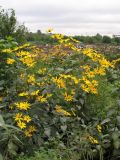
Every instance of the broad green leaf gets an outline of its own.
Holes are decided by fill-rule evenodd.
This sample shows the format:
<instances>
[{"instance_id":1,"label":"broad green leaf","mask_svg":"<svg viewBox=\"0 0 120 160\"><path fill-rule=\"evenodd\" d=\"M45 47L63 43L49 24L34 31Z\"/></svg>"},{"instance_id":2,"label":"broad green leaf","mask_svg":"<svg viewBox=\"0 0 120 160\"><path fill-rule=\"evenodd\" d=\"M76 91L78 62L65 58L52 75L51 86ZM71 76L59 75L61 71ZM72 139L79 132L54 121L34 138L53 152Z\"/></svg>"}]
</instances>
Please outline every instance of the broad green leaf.
<instances>
[{"instance_id":1,"label":"broad green leaf","mask_svg":"<svg viewBox=\"0 0 120 160\"><path fill-rule=\"evenodd\" d=\"M111 121L110 118L107 118L105 119L101 122L102 125Z\"/></svg>"},{"instance_id":2,"label":"broad green leaf","mask_svg":"<svg viewBox=\"0 0 120 160\"><path fill-rule=\"evenodd\" d=\"M3 157L1 153L0 156L0 160L3 160Z\"/></svg>"},{"instance_id":3,"label":"broad green leaf","mask_svg":"<svg viewBox=\"0 0 120 160\"><path fill-rule=\"evenodd\" d=\"M74 69L69 68L71 69L68 69L64 72L67 73L68 73L72 71Z\"/></svg>"},{"instance_id":4,"label":"broad green leaf","mask_svg":"<svg viewBox=\"0 0 120 160\"><path fill-rule=\"evenodd\" d=\"M120 124L120 116L115 117L117 118L118 124Z\"/></svg>"},{"instance_id":5,"label":"broad green leaf","mask_svg":"<svg viewBox=\"0 0 120 160\"><path fill-rule=\"evenodd\" d=\"M2 80L0 82L0 86L2 86L5 82L6 81Z\"/></svg>"},{"instance_id":6,"label":"broad green leaf","mask_svg":"<svg viewBox=\"0 0 120 160\"><path fill-rule=\"evenodd\" d=\"M120 142L118 140L114 142L114 145L115 149L119 149L120 147Z\"/></svg>"},{"instance_id":7,"label":"broad green leaf","mask_svg":"<svg viewBox=\"0 0 120 160\"><path fill-rule=\"evenodd\" d=\"M118 132L114 132L112 135L113 140L116 141L119 139L120 133Z\"/></svg>"},{"instance_id":8,"label":"broad green leaf","mask_svg":"<svg viewBox=\"0 0 120 160\"><path fill-rule=\"evenodd\" d=\"M5 124L4 120L1 114L0 117L0 126L6 125Z\"/></svg>"},{"instance_id":9,"label":"broad green leaf","mask_svg":"<svg viewBox=\"0 0 120 160\"><path fill-rule=\"evenodd\" d=\"M64 126L61 126L62 131L65 132L67 128L67 125L62 125Z\"/></svg>"},{"instance_id":10,"label":"broad green leaf","mask_svg":"<svg viewBox=\"0 0 120 160\"><path fill-rule=\"evenodd\" d=\"M45 128L45 132L44 130L45 136L46 134L49 138L50 137L51 131L51 129L49 128Z\"/></svg>"}]
</instances>

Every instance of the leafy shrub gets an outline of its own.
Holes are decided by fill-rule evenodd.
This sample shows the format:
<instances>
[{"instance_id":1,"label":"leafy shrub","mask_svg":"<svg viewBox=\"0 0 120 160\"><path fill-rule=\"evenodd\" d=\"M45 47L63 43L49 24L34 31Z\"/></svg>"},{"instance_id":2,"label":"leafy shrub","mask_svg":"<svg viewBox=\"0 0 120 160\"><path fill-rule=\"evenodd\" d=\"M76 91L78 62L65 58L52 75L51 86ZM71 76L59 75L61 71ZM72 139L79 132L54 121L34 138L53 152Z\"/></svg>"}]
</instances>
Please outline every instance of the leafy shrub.
<instances>
[{"instance_id":1,"label":"leafy shrub","mask_svg":"<svg viewBox=\"0 0 120 160\"><path fill-rule=\"evenodd\" d=\"M114 68L115 63L119 60L111 62L106 59L104 55L98 54L94 49L78 49L75 44L78 42L72 38L66 38L62 35L56 34L52 36L52 37L58 40L59 43L50 48L40 48L26 44L18 47L16 43L3 41L0 50L0 55L2 60L1 65L0 72L3 76L0 81L1 87L0 97L1 105L1 115L7 125L11 125L12 130L10 135L6 139L1 134L6 134L1 127L0 138L1 137L0 145L2 148L1 154L5 157L11 158L18 153L24 152L25 153L30 153L44 145L46 141L49 142L48 148L57 148L65 154L63 157L72 157L72 153L74 153L74 158L79 159L92 159L98 157L102 160L102 159L110 148L114 147L112 143L115 139L118 141L119 137L118 126L116 123L116 117L118 118L118 111L111 115L106 113L109 109L115 107L116 103L109 93L111 91L112 85L107 82L106 73L109 68ZM40 153L38 157L43 156L47 159L49 155ZM112 138L110 136L117 133L117 138ZM119 144L116 145L117 146L115 152L119 149ZM2 140L6 145L2 147ZM106 100L104 100L104 96L108 96ZM56 158L53 152L49 152ZM107 90L102 93L103 88ZM21 143L24 145L19 145Z\"/></svg>"},{"instance_id":2,"label":"leafy shrub","mask_svg":"<svg viewBox=\"0 0 120 160\"><path fill-rule=\"evenodd\" d=\"M50 150L41 149L40 151L36 152L35 152L34 156L28 157L22 156L16 159L19 160L60 160L60 159L55 151L56 150L48 149Z\"/></svg>"}]
</instances>

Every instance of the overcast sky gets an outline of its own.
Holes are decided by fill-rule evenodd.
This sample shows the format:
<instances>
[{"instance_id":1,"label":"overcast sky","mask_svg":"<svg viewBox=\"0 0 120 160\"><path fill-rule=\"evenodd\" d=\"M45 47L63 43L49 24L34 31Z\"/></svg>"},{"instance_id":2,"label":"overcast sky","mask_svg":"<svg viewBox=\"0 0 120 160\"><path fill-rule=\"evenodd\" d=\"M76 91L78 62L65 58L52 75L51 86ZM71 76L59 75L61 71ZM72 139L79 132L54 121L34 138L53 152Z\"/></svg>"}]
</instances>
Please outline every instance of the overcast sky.
<instances>
[{"instance_id":1,"label":"overcast sky","mask_svg":"<svg viewBox=\"0 0 120 160\"><path fill-rule=\"evenodd\" d=\"M26 26L31 31L37 31L39 28L43 33L48 28L54 28L55 31L61 33L73 35L93 35L97 33L104 34L120 34L120 0L0 0L0 6L1 6L6 9L8 8L12 8L16 11L16 15L18 20L20 23L24 23Z\"/></svg>"}]
</instances>

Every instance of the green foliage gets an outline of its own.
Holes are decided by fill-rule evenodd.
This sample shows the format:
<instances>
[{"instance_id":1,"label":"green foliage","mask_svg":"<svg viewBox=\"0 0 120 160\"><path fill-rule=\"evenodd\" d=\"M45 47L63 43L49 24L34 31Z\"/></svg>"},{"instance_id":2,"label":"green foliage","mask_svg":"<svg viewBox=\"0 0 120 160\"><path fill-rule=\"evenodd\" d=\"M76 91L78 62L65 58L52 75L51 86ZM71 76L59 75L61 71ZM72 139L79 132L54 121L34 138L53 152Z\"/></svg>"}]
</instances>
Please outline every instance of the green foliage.
<instances>
[{"instance_id":1,"label":"green foliage","mask_svg":"<svg viewBox=\"0 0 120 160\"><path fill-rule=\"evenodd\" d=\"M7 12L3 9L1 9L0 12L0 25L1 23L0 28L0 37L4 39L5 38L9 36L12 36L15 30L16 20L15 14L14 10L10 10Z\"/></svg>"},{"instance_id":2,"label":"green foliage","mask_svg":"<svg viewBox=\"0 0 120 160\"><path fill-rule=\"evenodd\" d=\"M111 43L111 38L108 36L103 36L103 41L102 39L103 43Z\"/></svg>"},{"instance_id":3,"label":"green foliage","mask_svg":"<svg viewBox=\"0 0 120 160\"><path fill-rule=\"evenodd\" d=\"M0 152L2 155L1 154L1 158L3 154L4 159L7 159L8 157L11 158L12 158L12 157L17 155L18 147L18 146L22 144L22 143L17 136L19 132L21 132L18 128L14 127L11 123L11 125L6 124L1 114L0 117L0 133L1 131L0 136L0 146L1 148Z\"/></svg>"},{"instance_id":4,"label":"green foliage","mask_svg":"<svg viewBox=\"0 0 120 160\"><path fill-rule=\"evenodd\" d=\"M112 38L106 35L103 36L98 33L94 36L74 36L74 38L86 44L104 44L119 45L120 43L120 38L118 37L112 37Z\"/></svg>"},{"instance_id":5,"label":"green foliage","mask_svg":"<svg viewBox=\"0 0 120 160\"><path fill-rule=\"evenodd\" d=\"M113 69L108 69L107 75L102 77L97 75L97 71L94 79L86 77L96 68L100 68L104 69L104 65L110 63L101 56L96 62L97 55L95 51L87 49L79 52L66 43L63 40L62 44L51 47L49 51L45 48L42 48L44 51L34 46L24 45L19 47L10 37L6 40L0 40L0 57L1 55L0 70L1 75L0 84L0 94L1 98L0 107L0 148L2 148L0 152L5 159L14 159L17 154L26 154L30 155L33 151L38 150L33 157L20 157L19 160L25 160L29 159L33 160L42 159L52 159L57 160L61 159L70 160L68 159L77 160L92 160L99 157L99 160L117 158L119 157L119 150L120 146L119 141L119 129L120 125L119 108L120 95L119 84L119 65L116 71ZM20 113L28 115L33 119L29 122L24 123L26 128L23 128L18 123L22 119L16 120L15 117L17 113ZM92 89L95 85L91 84L92 80L100 83L97 86L98 90L98 94L93 94L92 90L88 92L82 89L81 83L85 84L86 81L91 86L87 89ZM36 132L25 137L25 129L34 124L36 127ZM16 104L25 101L31 105L28 109L21 108L16 107ZM73 97L70 101L65 99L65 93L69 93ZM84 70L83 66L86 67L86 63L88 68L90 67L90 71ZM105 64L100 66L99 62L100 58ZM27 96L24 95L20 96L20 93L27 93ZM34 91L39 91L34 95L33 96ZM56 105L59 109L57 113L56 109ZM52 94L52 96L48 97L48 94ZM32 54L36 53L35 58ZM42 95L45 98L41 100ZM19 129L14 126L18 125ZM45 147L41 150L41 146ZM24 122L23 117L21 122ZM68 78L63 78L64 76Z\"/></svg>"},{"instance_id":6,"label":"green foliage","mask_svg":"<svg viewBox=\"0 0 120 160\"><path fill-rule=\"evenodd\" d=\"M29 157L23 156L20 157L15 160L60 160L58 153L56 153L56 151L52 149L45 150L44 148L42 149L41 150L37 152L36 151L34 155Z\"/></svg>"},{"instance_id":7,"label":"green foliage","mask_svg":"<svg viewBox=\"0 0 120 160\"><path fill-rule=\"evenodd\" d=\"M27 42L27 32L28 32L26 27L24 25L20 25L18 26L17 27L17 28L14 34L13 35L14 38L16 42L20 43L18 44L23 44Z\"/></svg>"},{"instance_id":8,"label":"green foliage","mask_svg":"<svg viewBox=\"0 0 120 160\"><path fill-rule=\"evenodd\" d=\"M26 38L28 42L33 43L38 45L42 45L55 44L56 42L57 41L52 38L51 37L50 35L41 33L39 30L35 33L31 33L33 32L27 33Z\"/></svg>"},{"instance_id":9,"label":"green foliage","mask_svg":"<svg viewBox=\"0 0 120 160\"><path fill-rule=\"evenodd\" d=\"M117 96L115 100L113 93L112 95L112 91L114 88L114 86L106 80L108 79L104 77L104 79L103 77L100 81L99 89L97 90L99 90L99 94L95 96L91 95L88 95L87 102L87 104L90 109L89 113L90 112L92 112L91 114L95 115L100 119L98 120L105 118L108 110L111 108L114 108L116 106L116 102Z\"/></svg>"},{"instance_id":10,"label":"green foliage","mask_svg":"<svg viewBox=\"0 0 120 160\"><path fill-rule=\"evenodd\" d=\"M25 43L26 41L25 34L26 36L27 31L26 27L23 25L18 25L17 20L15 15L15 11L13 9L5 10L0 8L0 37L1 39L5 39L10 36L14 38L18 43Z\"/></svg>"}]
</instances>

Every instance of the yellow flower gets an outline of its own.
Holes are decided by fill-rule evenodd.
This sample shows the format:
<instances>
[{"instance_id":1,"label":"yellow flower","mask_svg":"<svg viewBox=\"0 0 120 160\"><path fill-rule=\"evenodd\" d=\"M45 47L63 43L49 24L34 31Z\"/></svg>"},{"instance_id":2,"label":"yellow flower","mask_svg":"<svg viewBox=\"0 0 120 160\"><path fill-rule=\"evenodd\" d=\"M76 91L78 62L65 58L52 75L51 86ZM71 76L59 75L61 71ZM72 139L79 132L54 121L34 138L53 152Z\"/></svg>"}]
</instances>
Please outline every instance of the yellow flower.
<instances>
[{"instance_id":1,"label":"yellow flower","mask_svg":"<svg viewBox=\"0 0 120 160\"><path fill-rule=\"evenodd\" d=\"M28 92L24 92L17 94L22 97L23 96L28 96L29 95Z\"/></svg>"},{"instance_id":2,"label":"yellow flower","mask_svg":"<svg viewBox=\"0 0 120 160\"><path fill-rule=\"evenodd\" d=\"M105 68L101 67L100 68L96 68L93 70L94 74L99 75L105 75L106 73Z\"/></svg>"},{"instance_id":3,"label":"yellow flower","mask_svg":"<svg viewBox=\"0 0 120 160\"><path fill-rule=\"evenodd\" d=\"M52 94L49 94L49 93L45 96L48 98L52 97Z\"/></svg>"},{"instance_id":4,"label":"yellow flower","mask_svg":"<svg viewBox=\"0 0 120 160\"><path fill-rule=\"evenodd\" d=\"M45 32L50 33L54 30L51 28L50 28Z\"/></svg>"},{"instance_id":5,"label":"yellow flower","mask_svg":"<svg viewBox=\"0 0 120 160\"><path fill-rule=\"evenodd\" d=\"M51 79L53 80L53 82L60 88L65 88L65 84L63 79L60 77L61 78L56 77Z\"/></svg>"},{"instance_id":6,"label":"yellow flower","mask_svg":"<svg viewBox=\"0 0 120 160\"><path fill-rule=\"evenodd\" d=\"M33 67L34 66L36 62L34 61L32 57L24 56L26 57L20 58L20 61L28 67Z\"/></svg>"},{"instance_id":7,"label":"yellow flower","mask_svg":"<svg viewBox=\"0 0 120 160\"><path fill-rule=\"evenodd\" d=\"M18 57L26 56L30 55L30 53L26 51L21 51L16 54Z\"/></svg>"},{"instance_id":8,"label":"yellow flower","mask_svg":"<svg viewBox=\"0 0 120 160\"><path fill-rule=\"evenodd\" d=\"M22 81L25 77L25 73L21 73L19 76L21 80L22 78Z\"/></svg>"},{"instance_id":9,"label":"yellow flower","mask_svg":"<svg viewBox=\"0 0 120 160\"><path fill-rule=\"evenodd\" d=\"M22 118L23 114L21 113L17 113L14 118L15 118L15 121L19 121L23 120L23 116Z\"/></svg>"},{"instance_id":10,"label":"yellow flower","mask_svg":"<svg viewBox=\"0 0 120 160\"><path fill-rule=\"evenodd\" d=\"M96 94L99 92L97 90L92 84L89 88L91 93Z\"/></svg>"},{"instance_id":11,"label":"yellow flower","mask_svg":"<svg viewBox=\"0 0 120 160\"><path fill-rule=\"evenodd\" d=\"M99 144L98 140L95 138L91 136L88 136L88 138L92 144Z\"/></svg>"},{"instance_id":12,"label":"yellow flower","mask_svg":"<svg viewBox=\"0 0 120 160\"><path fill-rule=\"evenodd\" d=\"M91 84L91 82L87 79L83 81L85 82L87 86L90 86Z\"/></svg>"},{"instance_id":13,"label":"yellow flower","mask_svg":"<svg viewBox=\"0 0 120 160\"><path fill-rule=\"evenodd\" d=\"M40 82L42 83L36 83L38 86L43 87L45 84L45 82Z\"/></svg>"},{"instance_id":14,"label":"yellow flower","mask_svg":"<svg viewBox=\"0 0 120 160\"><path fill-rule=\"evenodd\" d=\"M53 36L52 34L52 38L54 38L60 40L65 37L63 36L65 35L59 34L54 34Z\"/></svg>"},{"instance_id":15,"label":"yellow flower","mask_svg":"<svg viewBox=\"0 0 120 160\"><path fill-rule=\"evenodd\" d=\"M31 121L31 117L29 115L25 115L23 118L23 120L27 122L27 123Z\"/></svg>"},{"instance_id":16,"label":"yellow flower","mask_svg":"<svg viewBox=\"0 0 120 160\"><path fill-rule=\"evenodd\" d=\"M12 51L17 51L17 50L25 48L30 46L30 44L24 44L24 45L17 47Z\"/></svg>"},{"instance_id":17,"label":"yellow flower","mask_svg":"<svg viewBox=\"0 0 120 160\"><path fill-rule=\"evenodd\" d=\"M71 79L75 82L73 83L78 84L79 83L79 79L78 79L75 77L71 77Z\"/></svg>"},{"instance_id":18,"label":"yellow flower","mask_svg":"<svg viewBox=\"0 0 120 160\"><path fill-rule=\"evenodd\" d=\"M32 125L30 126L29 127L29 131L31 132L35 132L36 131L36 127Z\"/></svg>"},{"instance_id":19,"label":"yellow flower","mask_svg":"<svg viewBox=\"0 0 120 160\"><path fill-rule=\"evenodd\" d=\"M56 112L64 115L65 116L70 116L72 115L61 107L62 106L56 105L55 110Z\"/></svg>"},{"instance_id":20,"label":"yellow flower","mask_svg":"<svg viewBox=\"0 0 120 160\"><path fill-rule=\"evenodd\" d=\"M85 74L86 74L88 78L92 78L96 76L94 75L98 74L93 71L89 71L84 73Z\"/></svg>"},{"instance_id":21,"label":"yellow flower","mask_svg":"<svg viewBox=\"0 0 120 160\"><path fill-rule=\"evenodd\" d=\"M98 86L98 81L94 80L92 80L92 84L95 86Z\"/></svg>"},{"instance_id":22,"label":"yellow flower","mask_svg":"<svg viewBox=\"0 0 120 160\"><path fill-rule=\"evenodd\" d=\"M73 100L73 96L72 95L68 95L65 91L64 98L64 100L68 101L72 101Z\"/></svg>"},{"instance_id":23,"label":"yellow flower","mask_svg":"<svg viewBox=\"0 0 120 160\"><path fill-rule=\"evenodd\" d=\"M2 102L3 98L4 97L0 97L0 102Z\"/></svg>"},{"instance_id":24,"label":"yellow flower","mask_svg":"<svg viewBox=\"0 0 120 160\"><path fill-rule=\"evenodd\" d=\"M35 76L33 75L28 75L28 79L27 82L33 84L35 83Z\"/></svg>"},{"instance_id":25,"label":"yellow flower","mask_svg":"<svg viewBox=\"0 0 120 160\"><path fill-rule=\"evenodd\" d=\"M6 63L8 64L12 64L16 61L14 59L10 58L8 58Z\"/></svg>"},{"instance_id":26,"label":"yellow flower","mask_svg":"<svg viewBox=\"0 0 120 160\"><path fill-rule=\"evenodd\" d=\"M96 127L99 133L100 132L101 133L102 132L102 128L101 125L97 125Z\"/></svg>"},{"instance_id":27,"label":"yellow flower","mask_svg":"<svg viewBox=\"0 0 120 160\"><path fill-rule=\"evenodd\" d=\"M99 60L100 65L105 68L107 68L111 66L111 63L104 58L103 58Z\"/></svg>"},{"instance_id":28,"label":"yellow flower","mask_svg":"<svg viewBox=\"0 0 120 160\"><path fill-rule=\"evenodd\" d=\"M36 131L36 127L31 125L31 127L30 125L28 129L24 131L25 136L27 137L31 137L34 131L35 132Z\"/></svg>"},{"instance_id":29,"label":"yellow flower","mask_svg":"<svg viewBox=\"0 0 120 160\"><path fill-rule=\"evenodd\" d=\"M65 79L69 78L74 81L75 84L78 84L79 83L79 79L78 79L74 76L70 75L60 74L60 77Z\"/></svg>"},{"instance_id":30,"label":"yellow flower","mask_svg":"<svg viewBox=\"0 0 120 160\"><path fill-rule=\"evenodd\" d=\"M18 121L17 124L18 127L22 129L26 128L26 124L24 122Z\"/></svg>"},{"instance_id":31,"label":"yellow flower","mask_svg":"<svg viewBox=\"0 0 120 160\"><path fill-rule=\"evenodd\" d=\"M85 84L81 84L81 88L86 92L89 93L90 91L90 90Z\"/></svg>"},{"instance_id":32,"label":"yellow flower","mask_svg":"<svg viewBox=\"0 0 120 160\"><path fill-rule=\"evenodd\" d=\"M72 89L71 92L71 93L74 97L75 94L75 91L76 90Z\"/></svg>"},{"instance_id":33,"label":"yellow flower","mask_svg":"<svg viewBox=\"0 0 120 160\"><path fill-rule=\"evenodd\" d=\"M25 130L24 133L26 137L32 137L32 133L30 132L28 131L30 130Z\"/></svg>"},{"instance_id":34,"label":"yellow flower","mask_svg":"<svg viewBox=\"0 0 120 160\"><path fill-rule=\"evenodd\" d=\"M116 63L120 61L120 58L117 59L112 61L111 63L111 67L113 67L114 68L116 64Z\"/></svg>"},{"instance_id":35,"label":"yellow flower","mask_svg":"<svg viewBox=\"0 0 120 160\"><path fill-rule=\"evenodd\" d=\"M6 49L2 50L2 52L11 53L13 51L10 49Z\"/></svg>"},{"instance_id":36,"label":"yellow flower","mask_svg":"<svg viewBox=\"0 0 120 160\"><path fill-rule=\"evenodd\" d=\"M15 103L16 107L21 110L26 110L30 108L30 103L26 102L18 102L20 103Z\"/></svg>"},{"instance_id":37,"label":"yellow flower","mask_svg":"<svg viewBox=\"0 0 120 160\"><path fill-rule=\"evenodd\" d=\"M85 84L81 84L81 88L86 92L89 93L90 92L94 94L97 94L98 93L96 88L94 87L98 86L98 82L95 80L91 80L91 82L88 78L87 80L87 77L83 76L81 80L83 80Z\"/></svg>"},{"instance_id":38,"label":"yellow flower","mask_svg":"<svg viewBox=\"0 0 120 160\"><path fill-rule=\"evenodd\" d=\"M90 70L90 66L88 65L84 65L86 66L81 66L85 71L89 71Z\"/></svg>"},{"instance_id":39,"label":"yellow flower","mask_svg":"<svg viewBox=\"0 0 120 160\"><path fill-rule=\"evenodd\" d=\"M47 99L46 98L42 96L38 96L37 99L38 101L44 103L42 102L47 102Z\"/></svg>"},{"instance_id":40,"label":"yellow flower","mask_svg":"<svg viewBox=\"0 0 120 160\"><path fill-rule=\"evenodd\" d=\"M39 94L39 90L38 90L31 92L31 96L37 96Z\"/></svg>"},{"instance_id":41,"label":"yellow flower","mask_svg":"<svg viewBox=\"0 0 120 160\"><path fill-rule=\"evenodd\" d=\"M42 68L40 69L39 69L37 73L40 74L45 74L47 70L46 68Z\"/></svg>"}]
</instances>

